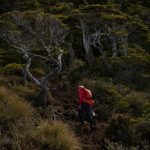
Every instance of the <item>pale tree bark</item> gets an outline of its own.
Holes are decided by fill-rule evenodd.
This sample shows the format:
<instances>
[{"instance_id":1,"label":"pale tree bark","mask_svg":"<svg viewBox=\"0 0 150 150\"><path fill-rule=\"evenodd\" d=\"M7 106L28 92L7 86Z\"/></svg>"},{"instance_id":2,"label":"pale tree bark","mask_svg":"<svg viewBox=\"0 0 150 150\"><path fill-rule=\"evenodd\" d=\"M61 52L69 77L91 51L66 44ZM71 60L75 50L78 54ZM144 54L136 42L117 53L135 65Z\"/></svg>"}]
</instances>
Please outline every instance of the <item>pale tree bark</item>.
<instances>
[{"instance_id":1,"label":"pale tree bark","mask_svg":"<svg viewBox=\"0 0 150 150\"><path fill-rule=\"evenodd\" d=\"M105 56L106 54L103 50L102 40L103 41L108 39L106 37L102 38L103 33L100 29L97 31L95 31L95 33L91 35L92 39L92 41L91 45L97 49L100 53L101 54L103 63L107 66L108 69L111 69L111 66L108 62Z\"/></svg>"},{"instance_id":2,"label":"pale tree bark","mask_svg":"<svg viewBox=\"0 0 150 150\"><path fill-rule=\"evenodd\" d=\"M112 57L114 57L118 56L118 52L116 40L114 36L111 36L112 48L112 53L113 51Z\"/></svg>"},{"instance_id":3,"label":"pale tree bark","mask_svg":"<svg viewBox=\"0 0 150 150\"><path fill-rule=\"evenodd\" d=\"M38 105L44 108L48 105L48 101L49 89L49 81L50 77L51 77L59 73L62 69L62 50L58 56L58 59L57 60L53 58L54 59L50 59L40 56L41 55L36 55L34 56L32 53L32 57L38 57L38 58L46 60L50 60L52 62L53 60L53 63L57 66L54 70L50 70L48 74L39 79L38 79L32 75L30 71L29 70L31 63L31 59L28 54L25 54L24 58L25 57L27 61L26 65L25 63L24 71L25 75L40 88L40 92L37 98L37 101Z\"/></svg>"},{"instance_id":4,"label":"pale tree bark","mask_svg":"<svg viewBox=\"0 0 150 150\"><path fill-rule=\"evenodd\" d=\"M120 52L122 54L120 55L127 56L128 52L128 45L127 47L128 42L127 37L122 37L120 38L121 44Z\"/></svg>"},{"instance_id":5,"label":"pale tree bark","mask_svg":"<svg viewBox=\"0 0 150 150\"><path fill-rule=\"evenodd\" d=\"M115 34L115 32L116 32L121 31L125 32L126 31L125 26L126 25L118 25L115 23L113 23L111 28L112 31L111 31L110 31L110 27L108 25L107 27L108 31L106 35L107 35L111 42L112 48L112 57L117 57L119 53L120 54L123 56L126 56L127 54L127 45L128 41L127 40L127 36L125 35L119 35ZM118 45L121 45L121 47L118 47ZM114 33L113 33L111 32L113 31L114 32Z\"/></svg>"},{"instance_id":6,"label":"pale tree bark","mask_svg":"<svg viewBox=\"0 0 150 150\"><path fill-rule=\"evenodd\" d=\"M68 51L70 56L69 57L69 67L71 65L75 54L74 53L73 46L72 48L73 41L73 37L74 39L73 34L71 34L69 43L68 44Z\"/></svg>"},{"instance_id":7,"label":"pale tree bark","mask_svg":"<svg viewBox=\"0 0 150 150\"><path fill-rule=\"evenodd\" d=\"M49 85L49 81L50 77L57 74L61 72L62 68L62 61L63 51L61 47L62 43L64 43L64 40L67 34L67 30L66 30L63 25L62 27L59 21L50 15L41 16L37 14L36 13L33 20L35 25L36 26L32 26L28 20L24 19L24 13L16 13L12 14L8 14L13 18L13 24L22 28L19 30L13 31L10 29L6 27L6 29L4 30L0 30L0 35L2 35L2 38L8 42L8 44L15 48L18 53L20 53L25 60L25 63L23 68L24 80L27 77L40 88L40 92L37 101L39 102L40 106L44 107L47 105L48 99ZM55 67L50 69L45 76L44 76L39 79L37 78L30 72L31 62L34 58L38 58L40 64L40 61L51 62ZM36 47L40 49L42 48L45 55L41 54L37 54L31 49L34 49L36 44ZM57 53L54 52L57 50ZM54 56L53 51L55 54Z\"/></svg>"},{"instance_id":8,"label":"pale tree bark","mask_svg":"<svg viewBox=\"0 0 150 150\"><path fill-rule=\"evenodd\" d=\"M91 48L91 39L89 34L88 33L88 29L86 28L88 28L84 21L84 20L81 19L80 21L82 33L83 35L83 44L85 49L87 60L90 66L92 66L94 59L94 55Z\"/></svg>"}]
</instances>

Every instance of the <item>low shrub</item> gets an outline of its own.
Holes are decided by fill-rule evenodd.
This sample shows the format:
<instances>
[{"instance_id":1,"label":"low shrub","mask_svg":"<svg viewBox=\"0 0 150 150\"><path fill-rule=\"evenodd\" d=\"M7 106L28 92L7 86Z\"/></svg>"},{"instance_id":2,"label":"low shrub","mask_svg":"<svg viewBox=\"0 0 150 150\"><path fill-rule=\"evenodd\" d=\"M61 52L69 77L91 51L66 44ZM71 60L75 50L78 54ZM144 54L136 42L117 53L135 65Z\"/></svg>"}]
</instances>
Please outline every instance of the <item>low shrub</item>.
<instances>
[{"instance_id":1,"label":"low shrub","mask_svg":"<svg viewBox=\"0 0 150 150\"><path fill-rule=\"evenodd\" d=\"M146 141L144 140L149 141L150 141L150 135L149 137L150 133L150 122L148 121L143 121L141 122L140 122L137 124L135 129L138 136L139 136L141 142L142 141Z\"/></svg>"},{"instance_id":2,"label":"low shrub","mask_svg":"<svg viewBox=\"0 0 150 150\"><path fill-rule=\"evenodd\" d=\"M131 55L126 57L112 58L111 57L110 62L112 66L111 75L114 80L114 83L121 83L125 85L128 85L129 87L138 89L143 90L145 88L147 88L148 84L143 84L141 81L141 77L144 73L145 74L149 75L150 65L150 59L149 55L143 55L133 54Z\"/></svg>"},{"instance_id":3,"label":"low shrub","mask_svg":"<svg viewBox=\"0 0 150 150\"><path fill-rule=\"evenodd\" d=\"M116 90L123 96L125 97L125 96L131 92L131 90L128 86L122 85L115 85Z\"/></svg>"},{"instance_id":4,"label":"low shrub","mask_svg":"<svg viewBox=\"0 0 150 150\"><path fill-rule=\"evenodd\" d=\"M31 70L31 72L34 76L39 77L41 77L45 75L46 74L42 69L38 68L35 68Z\"/></svg>"},{"instance_id":5,"label":"low shrub","mask_svg":"<svg viewBox=\"0 0 150 150\"><path fill-rule=\"evenodd\" d=\"M109 124L106 130L106 134L107 138L114 142L122 142L125 146L126 144L126 146L131 144L132 136L132 132L130 124L130 118L128 116L121 114L116 114L112 116L109 122Z\"/></svg>"},{"instance_id":6,"label":"low shrub","mask_svg":"<svg viewBox=\"0 0 150 150\"><path fill-rule=\"evenodd\" d=\"M128 53L129 55L134 53L135 54L139 54L144 55L145 53L145 49L144 49L138 45L134 44L131 45L133 46L129 48Z\"/></svg>"},{"instance_id":7,"label":"low shrub","mask_svg":"<svg viewBox=\"0 0 150 150\"><path fill-rule=\"evenodd\" d=\"M110 115L111 111L110 107L108 105L104 104L100 105L96 108L96 110L95 111L98 116L98 120L101 121L107 121Z\"/></svg>"},{"instance_id":8,"label":"low shrub","mask_svg":"<svg viewBox=\"0 0 150 150\"><path fill-rule=\"evenodd\" d=\"M84 66L85 64L86 63L79 59L74 59L71 66L71 70L75 70L79 68Z\"/></svg>"},{"instance_id":9,"label":"low shrub","mask_svg":"<svg viewBox=\"0 0 150 150\"><path fill-rule=\"evenodd\" d=\"M130 111L133 115L137 117L141 115L142 115L142 113L146 110L144 109L148 106L144 105L148 102L148 100L145 95L146 94L142 93L133 92L129 94L126 96L126 97L129 104Z\"/></svg>"},{"instance_id":10,"label":"low shrub","mask_svg":"<svg viewBox=\"0 0 150 150\"><path fill-rule=\"evenodd\" d=\"M22 73L22 65L21 64L11 63L13 64L9 64L5 65L5 67L3 69L4 74L9 75L21 75Z\"/></svg>"},{"instance_id":11,"label":"low shrub","mask_svg":"<svg viewBox=\"0 0 150 150\"><path fill-rule=\"evenodd\" d=\"M128 107L128 103L125 97L122 96L112 84L105 82L101 80L85 79L83 79L80 83L80 85L86 85L84 86L88 88L92 91L95 101L96 101L96 105L101 105L105 104L109 106L109 109L110 107L112 111L113 109L118 112L126 112Z\"/></svg>"},{"instance_id":12,"label":"low shrub","mask_svg":"<svg viewBox=\"0 0 150 150\"><path fill-rule=\"evenodd\" d=\"M81 80L83 76L85 76L86 73L87 75L87 66L85 69L85 64L82 60L76 59L75 60L74 59L70 68L71 72L70 71L69 80L70 80L72 84L74 84L80 80Z\"/></svg>"},{"instance_id":13,"label":"low shrub","mask_svg":"<svg viewBox=\"0 0 150 150\"><path fill-rule=\"evenodd\" d=\"M106 149L109 150L139 150L138 147L128 147L130 148L125 147L120 143L116 143L118 142L114 143L108 140L104 140L106 141Z\"/></svg>"}]
</instances>

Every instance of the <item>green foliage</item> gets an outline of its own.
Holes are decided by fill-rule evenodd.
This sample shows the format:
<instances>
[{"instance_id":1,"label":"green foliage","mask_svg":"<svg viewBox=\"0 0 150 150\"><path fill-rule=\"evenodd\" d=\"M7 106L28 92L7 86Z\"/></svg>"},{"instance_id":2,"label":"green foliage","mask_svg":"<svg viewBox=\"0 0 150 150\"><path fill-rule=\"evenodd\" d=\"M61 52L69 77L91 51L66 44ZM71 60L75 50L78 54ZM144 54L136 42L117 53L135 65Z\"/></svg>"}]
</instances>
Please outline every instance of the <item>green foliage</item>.
<instances>
[{"instance_id":1,"label":"green foliage","mask_svg":"<svg viewBox=\"0 0 150 150\"><path fill-rule=\"evenodd\" d=\"M102 81L89 79L85 79L80 82L80 85L86 85L84 86L92 90L93 92L93 94L96 99L95 98L97 105L101 104L102 105L106 105L104 104L108 105L110 110L114 110L118 112L118 111L120 112L124 112L124 111L126 112L128 107L128 103L126 99L126 98L119 94L119 92L109 83L104 82Z\"/></svg>"},{"instance_id":2,"label":"green foliage","mask_svg":"<svg viewBox=\"0 0 150 150\"><path fill-rule=\"evenodd\" d=\"M45 1L41 0L38 0L41 4L46 5L50 5L48 6L56 4L60 2L62 2L62 0L43 0Z\"/></svg>"},{"instance_id":3,"label":"green foliage","mask_svg":"<svg viewBox=\"0 0 150 150\"><path fill-rule=\"evenodd\" d=\"M134 18L130 18L132 19L131 24L132 25L134 29L139 29L137 30L145 32L149 30L148 27L148 25L144 24L143 20L142 20L137 16L132 17Z\"/></svg>"},{"instance_id":4,"label":"green foliage","mask_svg":"<svg viewBox=\"0 0 150 150\"><path fill-rule=\"evenodd\" d=\"M83 61L78 59L74 59L73 61L70 70L71 68L71 74L70 72L69 78L72 83L75 83L81 79L84 73L83 67L84 69L85 67L85 62L83 62Z\"/></svg>"},{"instance_id":5,"label":"green foliage","mask_svg":"<svg viewBox=\"0 0 150 150\"><path fill-rule=\"evenodd\" d=\"M105 104L98 104L100 105L96 105L96 110L95 111L98 116L98 120L101 121L108 121L109 116L110 118L111 111L110 106Z\"/></svg>"},{"instance_id":6,"label":"green foliage","mask_svg":"<svg viewBox=\"0 0 150 150\"><path fill-rule=\"evenodd\" d=\"M71 70L75 70L79 69L79 68L84 66L85 64L85 62L80 59L74 59L71 66Z\"/></svg>"},{"instance_id":7,"label":"green foliage","mask_svg":"<svg viewBox=\"0 0 150 150\"><path fill-rule=\"evenodd\" d=\"M13 64L9 64L5 66L3 70L4 74L9 75L20 75L22 72L22 65L21 64L11 63Z\"/></svg>"},{"instance_id":8,"label":"green foliage","mask_svg":"<svg viewBox=\"0 0 150 150\"><path fill-rule=\"evenodd\" d=\"M149 55L137 55L132 54L132 55L126 57L112 58L111 57L110 62L112 66L111 75L114 79L114 82L117 83L121 82L123 84L127 85L127 83L130 87L134 87L138 89L143 89L148 87L150 85L146 83L144 85L143 83L143 79L141 82L141 78L142 74L149 74L150 59Z\"/></svg>"},{"instance_id":9,"label":"green foliage","mask_svg":"<svg viewBox=\"0 0 150 150\"><path fill-rule=\"evenodd\" d=\"M128 101L130 109L132 109L130 111L133 115L137 117L138 116L139 116L145 111L145 107L146 105L144 104L148 103L148 100L145 94L146 93L141 93L133 92L129 94L126 96L126 97Z\"/></svg>"},{"instance_id":10,"label":"green foliage","mask_svg":"<svg viewBox=\"0 0 150 150\"><path fill-rule=\"evenodd\" d=\"M130 124L130 118L125 114L117 114L113 115L109 122L109 125L107 129L106 130L106 134L109 139L114 142L121 142L125 145L130 145L131 141L131 138L132 132Z\"/></svg>"},{"instance_id":11,"label":"green foliage","mask_svg":"<svg viewBox=\"0 0 150 150\"><path fill-rule=\"evenodd\" d=\"M150 122L148 121L141 121L143 122L139 122L136 126L136 130L135 128L136 132L136 133L138 137L141 141L145 141L146 139L147 143L149 141L150 127Z\"/></svg>"},{"instance_id":12,"label":"green foliage","mask_svg":"<svg viewBox=\"0 0 150 150\"><path fill-rule=\"evenodd\" d=\"M121 144L116 142L117 143L114 143L108 140L105 140L106 144L107 150L129 150L129 149L132 150L138 150L138 147L131 147L128 149L126 147Z\"/></svg>"},{"instance_id":13,"label":"green foliage","mask_svg":"<svg viewBox=\"0 0 150 150\"><path fill-rule=\"evenodd\" d=\"M47 74L40 68L33 68L31 71L32 74L37 77L41 77Z\"/></svg>"},{"instance_id":14,"label":"green foliage","mask_svg":"<svg viewBox=\"0 0 150 150\"><path fill-rule=\"evenodd\" d=\"M123 14L119 15L113 14L102 13L100 16L101 18L107 21L121 20L122 20L122 21L127 19L127 17L124 13L124 16Z\"/></svg>"},{"instance_id":15,"label":"green foliage","mask_svg":"<svg viewBox=\"0 0 150 150\"><path fill-rule=\"evenodd\" d=\"M73 9L74 5L71 3L59 3L55 5L56 6L51 7L48 9L46 10L49 12L53 14L67 14Z\"/></svg>"},{"instance_id":16,"label":"green foliage","mask_svg":"<svg viewBox=\"0 0 150 150\"><path fill-rule=\"evenodd\" d=\"M81 10L83 12L93 13L106 12L107 11L109 13L116 13L116 14L120 12L115 5L107 4L102 4L104 5L100 4L95 4L91 5L82 6L78 9Z\"/></svg>"},{"instance_id":17,"label":"green foliage","mask_svg":"<svg viewBox=\"0 0 150 150\"><path fill-rule=\"evenodd\" d=\"M3 64L3 58L5 51L4 50L0 48L0 64Z\"/></svg>"},{"instance_id":18,"label":"green foliage","mask_svg":"<svg viewBox=\"0 0 150 150\"><path fill-rule=\"evenodd\" d=\"M145 53L145 49L144 49L138 45L134 44L130 46L132 47L128 49L128 53L129 55L132 54L139 54L144 55Z\"/></svg>"},{"instance_id":19,"label":"green foliage","mask_svg":"<svg viewBox=\"0 0 150 150\"><path fill-rule=\"evenodd\" d=\"M132 45L132 43L135 44L136 44L142 47L148 49L146 50L150 49L146 46L148 44L148 41L149 37L148 39L149 28L148 24L147 24L137 15L131 17L131 21L128 23L129 33L130 33L129 36L129 41ZM145 46L143 46L144 44Z\"/></svg>"},{"instance_id":20,"label":"green foliage","mask_svg":"<svg viewBox=\"0 0 150 150\"><path fill-rule=\"evenodd\" d=\"M128 86L124 85L115 85L116 90L124 97L131 92L131 90Z\"/></svg>"},{"instance_id":21,"label":"green foliage","mask_svg":"<svg viewBox=\"0 0 150 150\"><path fill-rule=\"evenodd\" d=\"M32 9L32 10L37 8L38 6L39 8L39 4L37 0L22 0L24 1L20 0L6 0L8 1L4 0L2 0L0 1L1 3L0 13L3 13L16 10L27 10Z\"/></svg>"}]
</instances>

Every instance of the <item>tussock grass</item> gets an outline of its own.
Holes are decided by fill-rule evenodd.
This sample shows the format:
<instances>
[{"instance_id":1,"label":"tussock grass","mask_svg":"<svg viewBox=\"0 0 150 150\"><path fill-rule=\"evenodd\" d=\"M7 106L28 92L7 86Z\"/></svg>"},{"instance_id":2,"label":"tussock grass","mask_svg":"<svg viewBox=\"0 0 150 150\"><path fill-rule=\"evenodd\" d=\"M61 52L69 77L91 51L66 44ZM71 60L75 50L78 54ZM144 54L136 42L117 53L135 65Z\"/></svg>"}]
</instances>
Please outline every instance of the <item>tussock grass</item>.
<instances>
[{"instance_id":1,"label":"tussock grass","mask_svg":"<svg viewBox=\"0 0 150 150\"><path fill-rule=\"evenodd\" d=\"M33 117L33 116L35 113L35 111L33 107L28 103L19 97L7 88L2 86L0 86L0 118L2 123L2 120L9 120L7 121L11 120L15 121L21 119L29 118Z\"/></svg>"},{"instance_id":2,"label":"tussock grass","mask_svg":"<svg viewBox=\"0 0 150 150\"><path fill-rule=\"evenodd\" d=\"M21 83L22 82L22 78L14 75L8 76L10 75L4 76L5 75L0 75L0 86L5 86L10 87L15 85L15 86Z\"/></svg>"},{"instance_id":3,"label":"tussock grass","mask_svg":"<svg viewBox=\"0 0 150 150\"><path fill-rule=\"evenodd\" d=\"M67 126L60 122L54 122L51 124L50 124L46 121L42 121L37 128L33 131L31 135L32 135L32 139L36 145L40 145L38 146L40 149L44 149L44 147L50 150L79 150L79 143L77 139L76 139L74 134L69 130Z\"/></svg>"},{"instance_id":4,"label":"tussock grass","mask_svg":"<svg viewBox=\"0 0 150 150\"><path fill-rule=\"evenodd\" d=\"M33 126L29 128L25 125L23 128L19 125L13 126L12 129L12 133L13 139L12 144L15 149L28 150L32 149L33 150L45 150L43 149L50 150L80 150L79 142L78 141L74 134L72 133L68 127L61 122L56 121L58 122L49 123L48 121L44 121L40 120L37 126Z\"/></svg>"}]
</instances>

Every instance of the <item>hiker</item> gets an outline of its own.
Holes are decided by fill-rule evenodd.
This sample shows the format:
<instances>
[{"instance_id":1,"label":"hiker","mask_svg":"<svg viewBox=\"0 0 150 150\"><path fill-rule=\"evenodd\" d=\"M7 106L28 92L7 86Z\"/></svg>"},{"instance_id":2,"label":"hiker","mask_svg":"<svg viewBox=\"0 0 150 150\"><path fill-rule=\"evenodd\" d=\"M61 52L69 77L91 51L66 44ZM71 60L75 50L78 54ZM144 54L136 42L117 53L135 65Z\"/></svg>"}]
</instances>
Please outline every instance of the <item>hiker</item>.
<instances>
[{"instance_id":1,"label":"hiker","mask_svg":"<svg viewBox=\"0 0 150 150\"><path fill-rule=\"evenodd\" d=\"M81 122L81 124L85 125L84 124L84 120L83 120L85 113L86 115L86 116L88 120L88 121L90 124L91 130L95 129L94 128L93 121L93 112L92 107L94 103L94 100L92 99L92 95L91 91L87 89L82 85L80 86L78 86L78 94L79 104L79 108L78 115Z\"/></svg>"}]
</instances>

